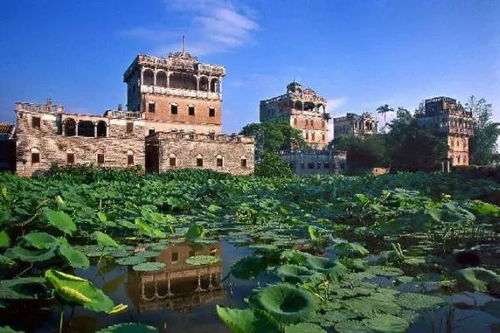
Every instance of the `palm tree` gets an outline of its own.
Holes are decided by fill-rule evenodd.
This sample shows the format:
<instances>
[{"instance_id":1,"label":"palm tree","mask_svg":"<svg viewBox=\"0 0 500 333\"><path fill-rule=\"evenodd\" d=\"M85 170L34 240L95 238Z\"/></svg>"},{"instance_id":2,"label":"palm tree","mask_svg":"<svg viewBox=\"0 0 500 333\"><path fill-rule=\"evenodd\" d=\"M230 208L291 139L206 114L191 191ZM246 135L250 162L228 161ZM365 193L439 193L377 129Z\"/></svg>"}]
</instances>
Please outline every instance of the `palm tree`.
<instances>
[{"instance_id":1,"label":"palm tree","mask_svg":"<svg viewBox=\"0 0 500 333\"><path fill-rule=\"evenodd\" d=\"M386 114L394 111L395 110L388 105L389 104L384 104L377 108L376 110L379 114L383 114L384 118L384 126L380 129L383 130L386 126L387 125L386 118Z\"/></svg>"}]
</instances>

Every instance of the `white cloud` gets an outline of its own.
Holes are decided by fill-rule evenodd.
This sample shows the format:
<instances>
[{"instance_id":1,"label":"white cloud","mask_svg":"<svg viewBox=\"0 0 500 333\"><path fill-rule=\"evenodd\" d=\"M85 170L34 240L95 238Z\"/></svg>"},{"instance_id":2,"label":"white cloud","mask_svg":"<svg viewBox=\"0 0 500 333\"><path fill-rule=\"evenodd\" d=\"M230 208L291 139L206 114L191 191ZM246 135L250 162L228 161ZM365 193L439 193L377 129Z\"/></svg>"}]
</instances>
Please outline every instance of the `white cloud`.
<instances>
[{"instance_id":1,"label":"white cloud","mask_svg":"<svg viewBox=\"0 0 500 333\"><path fill-rule=\"evenodd\" d=\"M180 18L186 21L185 28L165 27L138 27L125 31L126 35L150 40L153 44L152 53L159 54L164 54L174 51L179 50L181 46L180 39L182 35L186 36L186 50L196 56L212 53L224 52L252 41L252 35L259 27L251 10L245 6L237 5L231 1L217 0L165 0L166 9L181 14Z\"/></svg>"},{"instance_id":2,"label":"white cloud","mask_svg":"<svg viewBox=\"0 0 500 333\"><path fill-rule=\"evenodd\" d=\"M327 111L331 112L337 109L345 104L347 100L347 97L338 97L336 98L328 98L327 101Z\"/></svg>"}]
</instances>

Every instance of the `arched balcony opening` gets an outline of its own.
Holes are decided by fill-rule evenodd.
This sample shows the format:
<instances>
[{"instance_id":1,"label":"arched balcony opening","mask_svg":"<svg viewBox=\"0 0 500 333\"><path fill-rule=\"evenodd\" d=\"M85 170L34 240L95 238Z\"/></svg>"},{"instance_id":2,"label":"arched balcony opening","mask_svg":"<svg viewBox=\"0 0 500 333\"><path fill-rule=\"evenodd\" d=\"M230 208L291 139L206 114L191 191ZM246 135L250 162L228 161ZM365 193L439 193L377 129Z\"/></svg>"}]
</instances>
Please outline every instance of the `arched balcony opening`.
<instances>
[{"instance_id":1,"label":"arched balcony opening","mask_svg":"<svg viewBox=\"0 0 500 333\"><path fill-rule=\"evenodd\" d=\"M196 90L197 88L197 81L195 76L191 74L181 73L174 72L170 77L170 87L173 88L192 90Z\"/></svg>"},{"instance_id":2,"label":"arched balcony opening","mask_svg":"<svg viewBox=\"0 0 500 333\"><path fill-rule=\"evenodd\" d=\"M213 92L219 92L220 84L218 79L214 78L213 78L210 83L210 91Z\"/></svg>"},{"instance_id":3,"label":"arched balcony opening","mask_svg":"<svg viewBox=\"0 0 500 333\"><path fill-rule=\"evenodd\" d=\"M204 91L209 91L209 82L207 77L203 76L199 78L199 90Z\"/></svg>"},{"instance_id":4,"label":"arched balcony opening","mask_svg":"<svg viewBox=\"0 0 500 333\"><path fill-rule=\"evenodd\" d=\"M107 135L107 126L106 122L101 120L97 124L97 137L106 137Z\"/></svg>"},{"instance_id":5,"label":"arched balcony opening","mask_svg":"<svg viewBox=\"0 0 500 333\"><path fill-rule=\"evenodd\" d=\"M64 120L64 135L67 136L75 136L76 134L76 122L74 119L70 118Z\"/></svg>"},{"instance_id":6,"label":"arched balcony opening","mask_svg":"<svg viewBox=\"0 0 500 333\"><path fill-rule=\"evenodd\" d=\"M315 107L314 103L310 102L305 102L304 105L304 111L312 111L316 108Z\"/></svg>"},{"instance_id":7,"label":"arched balcony opening","mask_svg":"<svg viewBox=\"0 0 500 333\"><path fill-rule=\"evenodd\" d=\"M93 137L95 136L94 129L94 123L91 121L83 121L83 120L78 122L78 136L89 137Z\"/></svg>"},{"instance_id":8,"label":"arched balcony opening","mask_svg":"<svg viewBox=\"0 0 500 333\"><path fill-rule=\"evenodd\" d=\"M295 104L295 109L297 110L301 110L302 112L303 108L303 105L301 101L296 101Z\"/></svg>"},{"instance_id":9,"label":"arched balcony opening","mask_svg":"<svg viewBox=\"0 0 500 333\"><path fill-rule=\"evenodd\" d=\"M145 69L143 73L143 85L154 85L154 72L150 69Z\"/></svg>"},{"instance_id":10,"label":"arched balcony opening","mask_svg":"<svg viewBox=\"0 0 500 333\"><path fill-rule=\"evenodd\" d=\"M167 87L167 76L166 72L162 71L160 71L157 73L156 80L156 85L162 87Z\"/></svg>"}]
</instances>

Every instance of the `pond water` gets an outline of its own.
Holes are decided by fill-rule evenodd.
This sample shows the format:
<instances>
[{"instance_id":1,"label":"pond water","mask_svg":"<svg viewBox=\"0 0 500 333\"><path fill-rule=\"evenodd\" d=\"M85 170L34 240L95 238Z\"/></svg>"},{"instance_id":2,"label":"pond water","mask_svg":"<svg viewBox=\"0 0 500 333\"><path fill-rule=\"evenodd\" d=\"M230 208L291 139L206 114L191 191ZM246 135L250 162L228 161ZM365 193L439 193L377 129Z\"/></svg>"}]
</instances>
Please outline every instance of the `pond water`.
<instances>
[{"instance_id":1,"label":"pond water","mask_svg":"<svg viewBox=\"0 0 500 333\"><path fill-rule=\"evenodd\" d=\"M224 240L212 243L195 244L183 242L166 245L157 257L149 260L166 263L166 268L156 272L136 272L129 266L117 265L113 259L104 259L85 270L76 270L75 274L90 280L112 298L116 304L123 303L128 305L128 310L121 314L111 315L87 311L82 307L64 307L64 325L63 332L89 333L110 325L126 322L139 322L156 327L159 332L181 332L186 333L231 332L220 320L216 312L216 304L241 308L245 307L244 297L248 296L252 289L261 284L272 282L274 278L263 275L256 280L241 280L231 277L226 278L232 264L241 258L253 254L253 249L241 246L237 247ZM448 300L453 305L425 315L423 319L410 327L409 332L489 332L493 324L500 320L476 308L481 305L499 299L480 293L463 293L447 296ZM58 332L61 309L51 304L20 304L20 306L11 308L9 314L1 312L0 325L7 324L15 329L27 332ZM194 266L185 263L186 259L195 255L210 255L219 257L220 261L215 264ZM415 292L422 287L406 284L396 288L403 292ZM378 278L375 283L387 286L394 284L390 279Z\"/></svg>"}]
</instances>

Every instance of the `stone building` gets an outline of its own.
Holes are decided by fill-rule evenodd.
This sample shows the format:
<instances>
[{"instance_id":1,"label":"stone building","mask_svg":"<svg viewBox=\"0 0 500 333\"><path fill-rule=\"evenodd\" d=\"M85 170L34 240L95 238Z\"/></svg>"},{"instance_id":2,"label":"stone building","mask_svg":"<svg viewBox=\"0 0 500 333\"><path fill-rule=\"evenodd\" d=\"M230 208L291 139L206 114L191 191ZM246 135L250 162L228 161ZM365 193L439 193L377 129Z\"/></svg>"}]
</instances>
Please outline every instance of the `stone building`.
<instances>
[{"instance_id":1,"label":"stone building","mask_svg":"<svg viewBox=\"0 0 500 333\"><path fill-rule=\"evenodd\" d=\"M286 88L286 94L260 101L260 121L264 121L272 119L286 119L292 127L302 131L305 141L314 149L322 149L326 147L330 140L328 135L329 131L329 121L331 114L326 111L327 103L326 99L318 94L310 88L305 88L297 82L292 82Z\"/></svg>"},{"instance_id":2,"label":"stone building","mask_svg":"<svg viewBox=\"0 0 500 333\"><path fill-rule=\"evenodd\" d=\"M303 176L315 174L326 174L324 175L339 173L344 173L346 170L346 152L336 152L331 149L326 149L324 150L291 151L283 152L281 153L285 162L288 163L292 171L296 174Z\"/></svg>"},{"instance_id":3,"label":"stone building","mask_svg":"<svg viewBox=\"0 0 500 333\"><path fill-rule=\"evenodd\" d=\"M377 129L378 123L377 119L372 114L368 113L364 113L359 115L352 113L348 113L344 116L334 118L334 134L336 137L343 136L355 136L362 135L373 134L377 133Z\"/></svg>"},{"instance_id":4,"label":"stone building","mask_svg":"<svg viewBox=\"0 0 500 333\"><path fill-rule=\"evenodd\" d=\"M415 113L418 123L424 128L434 131L443 138L449 147L447 156L450 162L451 166L468 166L470 163L470 153L469 149L470 139L473 135L474 119L472 113L465 110L462 105L453 98L441 96L425 100L420 110Z\"/></svg>"},{"instance_id":5,"label":"stone building","mask_svg":"<svg viewBox=\"0 0 500 333\"><path fill-rule=\"evenodd\" d=\"M125 73L124 79L128 87L128 110L107 110L102 116L66 113L62 105L53 104L50 100L45 104L16 103L16 128L15 132L16 150L16 171L19 175L28 176L46 172L52 165L91 164L108 167L123 168L138 166L154 172L164 171L175 168L205 168L242 175L252 173L254 168L254 140L250 137L221 135L221 111L222 107L221 80L225 73L224 67L199 63L197 59L185 52L178 52L163 58L138 55ZM203 162L199 164L200 156Z\"/></svg>"}]
</instances>

